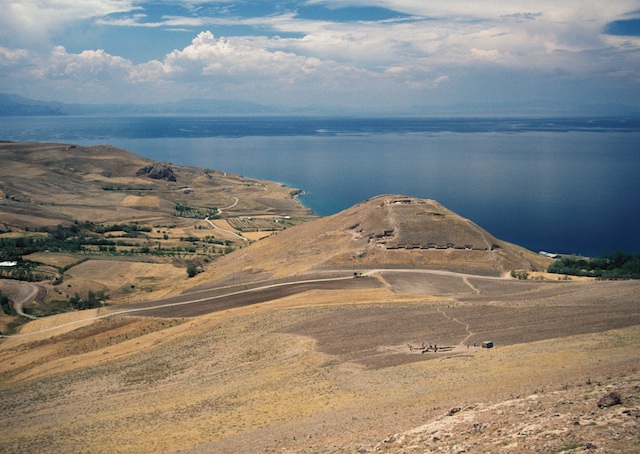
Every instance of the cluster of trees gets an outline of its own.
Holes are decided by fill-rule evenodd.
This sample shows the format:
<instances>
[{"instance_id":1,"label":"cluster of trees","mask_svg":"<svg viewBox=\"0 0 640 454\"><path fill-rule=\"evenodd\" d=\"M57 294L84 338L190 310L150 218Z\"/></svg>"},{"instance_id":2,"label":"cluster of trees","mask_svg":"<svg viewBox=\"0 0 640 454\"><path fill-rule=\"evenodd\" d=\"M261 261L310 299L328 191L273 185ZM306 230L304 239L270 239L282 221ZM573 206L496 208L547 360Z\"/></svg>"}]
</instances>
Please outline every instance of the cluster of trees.
<instances>
[{"instance_id":1,"label":"cluster of trees","mask_svg":"<svg viewBox=\"0 0 640 454\"><path fill-rule=\"evenodd\" d=\"M9 298L1 292L0 293L0 306L2 310L5 314L11 315L15 315L15 313L13 310L12 306L10 305Z\"/></svg>"},{"instance_id":2,"label":"cluster of trees","mask_svg":"<svg viewBox=\"0 0 640 454\"><path fill-rule=\"evenodd\" d=\"M210 219L215 219L219 217L219 212L216 207L212 207L204 209L201 209L184 204L180 203L176 203L175 208L178 213L178 216L182 217L193 218L203 218L207 217Z\"/></svg>"},{"instance_id":3,"label":"cluster of trees","mask_svg":"<svg viewBox=\"0 0 640 454\"><path fill-rule=\"evenodd\" d=\"M8 278L21 281L34 282L41 281L51 277L41 273L35 273L30 269L34 266L33 262L25 261L20 263L21 266L8 269L0 269L0 277L4 278Z\"/></svg>"},{"instance_id":4,"label":"cluster of trees","mask_svg":"<svg viewBox=\"0 0 640 454\"><path fill-rule=\"evenodd\" d=\"M0 257L4 260L18 262L18 266L7 269L0 269L0 276L19 280L32 281L37 281L49 278L51 275L34 273L32 269L36 263L21 259L23 256L44 251L78 254L95 253L97 248L98 253L131 255L140 254L167 255L193 254L197 253L196 243L214 244L227 247L221 253L228 253L233 251L232 242L228 240L219 240L211 236L201 239L195 236L181 237L180 241L190 241L194 245L186 248L178 246L166 249L161 247L159 242L156 248L119 238L114 238L110 235L104 236L110 232L125 232L127 237L139 236L152 231L150 227L142 226L134 222L128 223L106 225L90 221L76 221L70 225L59 225L53 228L44 227L37 229L37 233L11 238L0 238ZM63 281L64 270L60 270L60 275L54 283L59 284ZM182 206L183 209L188 210L192 207ZM207 247L203 245L203 251L207 253ZM214 254L221 251L211 250ZM166 232L163 238L168 239Z\"/></svg>"},{"instance_id":5,"label":"cluster of trees","mask_svg":"<svg viewBox=\"0 0 640 454\"><path fill-rule=\"evenodd\" d=\"M42 251L47 249L47 245L44 238L34 237L20 237L18 238L0 238L0 251L2 251L2 259L12 261L20 259L22 255L25 255L34 252Z\"/></svg>"},{"instance_id":6,"label":"cluster of trees","mask_svg":"<svg viewBox=\"0 0 640 454\"><path fill-rule=\"evenodd\" d=\"M230 246L234 243L230 240L220 240L215 238L214 236L208 235L202 239L198 237L190 235L186 237L180 237L180 241L193 242L191 243L204 242L210 244L214 244Z\"/></svg>"},{"instance_id":7,"label":"cluster of trees","mask_svg":"<svg viewBox=\"0 0 640 454\"><path fill-rule=\"evenodd\" d=\"M86 221L82 223L78 223L76 220L74 224L83 229L93 232L103 234L108 232L119 231L123 231L128 234L134 232L152 232L150 227L141 226L137 223L133 222L131 223L117 224L105 225L98 223L90 221Z\"/></svg>"},{"instance_id":8,"label":"cluster of trees","mask_svg":"<svg viewBox=\"0 0 640 454\"><path fill-rule=\"evenodd\" d=\"M87 235L77 229L77 226L73 225L69 227L59 226L48 232L47 236L27 236L15 238L0 238L0 248L4 260L15 260L19 261L23 255L49 250L53 252L70 252L72 253L84 251L84 246L90 245L102 247L114 246L119 243L111 240L91 235Z\"/></svg>"},{"instance_id":9,"label":"cluster of trees","mask_svg":"<svg viewBox=\"0 0 640 454\"><path fill-rule=\"evenodd\" d=\"M197 275L198 271L198 269L194 264L193 266L192 264L187 266L187 274L189 278L191 278Z\"/></svg>"},{"instance_id":10,"label":"cluster of trees","mask_svg":"<svg viewBox=\"0 0 640 454\"><path fill-rule=\"evenodd\" d=\"M529 276L529 274L527 271L521 270L520 271L512 270L511 273L510 272L512 278L516 278L522 280L527 280Z\"/></svg>"},{"instance_id":11,"label":"cluster of trees","mask_svg":"<svg viewBox=\"0 0 640 454\"><path fill-rule=\"evenodd\" d=\"M108 298L104 291L88 291L87 296L83 298L82 296L77 293L72 297L69 298L69 302L72 307L77 310L83 310L101 307Z\"/></svg>"},{"instance_id":12,"label":"cluster of trees","mask_svg":"<svg viewBox=\"0 0 640 454\"><path fill-rule=\"evenodd\" d=\"M617 251L611 254L608 254L595 258L564 257L556 261L548 268L547 272L570 275L594 277L604 279L640 279L640 253L625 253L621 251Z\"/></svg>"},{"instance_id":13,"label":"cluster of trees","mask_svg":"<svg viewBox=\"0 0 640 454\"><path fill-rule=\"evenodd\" d=\"M0 251L3 260L16 261L21 262L22 256L42 251L78 253L87 251L86 246L95 246L100 252L115 253L117 246L126 247L135 247L139 244L120 239L113 239L109 237L98 236L109 232L122 231L129 237L139 236L143 232L151 232L152 228L133 223L105 225L90 221L80 222L76 221L69 226L59 225L54 228L42 228L38 231L47 235L34 235L11 238L0 238ZM227 246L227 253L231 251L232 242L228 240L218 240L211 236L207 236L204 240L194 236L181 237L179 241L186 241L194 243L201 242ZM162 253L162 248L152 249L148 246L144 246L136 252L145 254L152 253ZM195 248L191 248L185 251L195 253ZM174 250L179 252L183 249L179 247ZM166 233L163 238L169 239Z\"/></svg>"},{"instance_id":14,"label":"cluster of trees","mask_svg":"<svg viewBox=\"0 0 640 454\"><path fill-rule=\"evenodd\" d=\"M48 250L52 252L66 252L75 253L83 251L85 246L98 246L99 250L106 252L115 252L116 246L136 246L132 243L100 237L89 233L102 234L113 231L124 231L127 236L136 236L141 232L150 232L152 228L141 226L136 223L104 225L88 221L81 223L77 221L69 226L58 225L54 228L43 228L38 231L48 234L43 236L26 236L14 238L0 238L0 248L3 260L15 260L20 261L21 257L29 254Z\"/></svg>"}]
</instances>

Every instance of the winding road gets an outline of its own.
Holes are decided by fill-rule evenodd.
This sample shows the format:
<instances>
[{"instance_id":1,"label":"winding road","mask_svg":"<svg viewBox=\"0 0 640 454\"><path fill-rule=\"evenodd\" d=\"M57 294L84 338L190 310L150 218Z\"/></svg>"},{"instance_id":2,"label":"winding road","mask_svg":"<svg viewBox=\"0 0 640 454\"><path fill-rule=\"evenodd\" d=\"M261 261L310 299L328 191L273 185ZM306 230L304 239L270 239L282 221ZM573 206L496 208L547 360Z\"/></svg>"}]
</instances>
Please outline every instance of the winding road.
<instances>
[{"instance_id":1,"label":"winding road","mask_svg":"<svg viewBox=\"0 0 640 454\"><path fill-rule=\"evenodd\" d=\"M210 290L203 292L196 298L192 295L184 295L160 300L128 304L128 309L122 309L106 314L74 321L41 330L21 334L9 335L0 335L0 338L24 337L56 330L60 328L121 315L129 315L144 312L151 316L162 317L190 317L255 304L285 297L311 290L318 289L329 290L378 287L379 283L374 279L356 279L352 276L338 277L300 280L289 282L272 283L249 288L245 285L241 285Z\"/></svg>"},{"instance_id":2,"label":"winding road","mask_svg":"<svg viewBox=\"0 0 640 454\"><path fill-rule=\"evenodd\" d=\"M23 310L23 306L37 300L42 300L46 294L46 289L40 285L27 282L8 279L0 279L0 289L9 299L15 312L20 316L35 320L37 318L25 313Z\"/></svg>"},{"instance_id":3,"label":"winding road","mask_svg":"<svg viewBox=\"0 0 640 454\"><path fill-rule=\"evenodd\" d=\"M248 241L248 239L230 230L226 229L220 227L215 225L209 218L208 215L205 219L206 222L209 223L212 228L222 230L222 231L232 235L241 239L244 241ZM218 208L218 213L222 213L225 210L227 210L234 207L239 203L239 199L236 197L233 198L235 199L234 203L224 208Z\"/></svg>"},{"instance_id":4,"label":"winding road","mask_svg":"<svg viewBox=\"0 0 640 454\"><path fill-rule=\"evenodd\" d=\"M392 269L373 269L356 278L351 270L337 270L333 272L334 277L314 277L302 278L298 277L278 282L235 285L211 289L194 294L185 294L165 299L128 304L110 313L71 322L45 329L22 334L8 335L0 335L0 338L24 337L52 331L74 325L121 315L143 315L159 317L191 317L261 303L312 290L339 290L383 287L382 283L378 276L385 272L395 272L449 276L461 278L475 292L479 291L467 280L470 276L475 279L504 280L509 278L505 276L498 277L474 275L437 270ZM35 299L38 290L32 289L29 294Z\"/></svg>"}]
</instances>

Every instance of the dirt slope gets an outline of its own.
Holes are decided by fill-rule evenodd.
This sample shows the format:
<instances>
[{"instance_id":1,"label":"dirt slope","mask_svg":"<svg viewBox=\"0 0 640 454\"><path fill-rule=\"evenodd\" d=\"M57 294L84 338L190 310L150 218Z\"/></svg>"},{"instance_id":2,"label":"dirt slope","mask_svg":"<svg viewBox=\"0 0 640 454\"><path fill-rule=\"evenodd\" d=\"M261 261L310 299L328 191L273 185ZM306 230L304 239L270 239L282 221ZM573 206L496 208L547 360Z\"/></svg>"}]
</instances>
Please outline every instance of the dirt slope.
<instances>
[{"instance_id":1,"label":"dirt slope","mask_svg":"<svg viewBox=\"0 0 640 454\"><path fill-rule=\"evenodd\" d=\"M221 261L219 266L200 280L216 280L233 275L281 276L319 270L342 268L357 271L379 267L424 268L492 275L501 275L514 269L546 269L550 260L518 246L499 240L472 222L456 214L434 201L396 195L383 195L366 201L332 216L318 219L273 235Z\"/></svg>"},{"instance_id":2,"label":"dirt slope","mask_svg":"<svg viewBox=\"0 0 640 454\"><path fill-rule=\"evenodd\" d=\"M104 145L85 147L73 145L46 143L0 143L0 191L3 195L0 211L5 226L52 226L77 219L108 223L136 221L149 224L176 223L175 208L177 203L199 208L226 207L232 204L237 196L238 202L225 215L251 213L310 214L308 210L292 198L291 189L276 183L250 179L226 173L165 163L156 163L127 151ZM160 166L165 172L145 173L140 170Z\"/></svg>"},{"instance_id":3,"label":"dirt slope","mask_svg":"<svg viewBox=\"0 0 640 454\"><path fill-rule=\"evenodd\" d=\"M105 145L87 147L52 143L23 143L1 142L0 147L0 239L28 238L34 241L46 236L41 230L55 230L57 226L77 223L80 227L72 236L93 238L93 244L85 244L78 250L59 252L56 247L21 257L36 265L31 271L51 281L56 278L65 285L53 286L49 281L45 307L27 307L39 315L50 312L76 294L87 295L89 291L104 291L114 304L180 292L189 285L185 269L190 265L202 268L220 256L249 242L240 232L228 232L209 219L222 223L231 218L259 216L264 225L280 229L315 217L293 196L294 190L273 182L251 179L220 171L155 162L117 148ZM0 332L12 331L20 321L14 317L0 315ZM101 232L83 227L86 220L109 229ZM121 230L118 225L141 226L140 232ZM251 232L258 238L271 232ZM90 262L75 268L86 259Z\"/></svg>"},{"instance_id":4,"label":"dirt slope","mask_svg":"<svg viewBox=\"0 0 640 454\"><path fill-rule=\"evenodd\" d=\"M8 452L269 452L376 452L453 452L462 446L468 452L522 452L523 447L545 447L552 452L589 442L613 452L638 452L636 417L640 333L637 325L602 332L596 320L589 331L567 336L561 323L537 338L545 301L569 292L557 290L509 309L511 297L503 293L503 314L490 319L491 307L457 301L455 295L445 298L374 292L316 292L190 319L163 319L140 317L111 318L50 339L0 347L1 372L0 401L0 450ZM442 347L462 341L471 332L489 331L501 324L515 325L510 344L498 343L492 350L462 346L458 351L410 352L405 343L439 338ZM637 286L634 282L606 285L606 291L617 296L610 303L632 312ZM623 394L623 407L598 410L597 401L610 385ZM590 301L587 293L573 311L580 312L582 304L598 307L598 291ZM548 314L572 324L571 307L562 314ZM499 298L502 293L493 287L490 297ZM449 418L451 408L461 409ZM587 429L594 422L597 431Z\"/></svg>"}]
</instances>

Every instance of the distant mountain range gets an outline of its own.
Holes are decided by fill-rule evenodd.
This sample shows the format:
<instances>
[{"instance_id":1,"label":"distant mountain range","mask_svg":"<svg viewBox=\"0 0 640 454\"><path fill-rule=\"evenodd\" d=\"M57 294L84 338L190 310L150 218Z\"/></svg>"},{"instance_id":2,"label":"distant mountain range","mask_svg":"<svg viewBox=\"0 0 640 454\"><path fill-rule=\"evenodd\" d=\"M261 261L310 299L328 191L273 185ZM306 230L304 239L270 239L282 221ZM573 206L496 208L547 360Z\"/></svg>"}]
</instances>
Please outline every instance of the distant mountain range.
<instances>
[{"instance_id":1,"label":"distant mountain range","mask_svg":"<svg viewBox=\"0 0 640 454\"><path fill-rule=\"evenodd\" d=\"M65 113L64 109L65 105L60 103L37 101L22 97L17 95L5 94L0 94L0 116L23 116L46 115L64 115Z\"/></svg>"},{"instance_id":2,"label":"distant mountain range","mask_svg":"<svg viewBox=\"0 0 640 454\"><path fill-rule=\"evenodd\" d=\"M170 114L249 115L280 114L287 113L286 109L264 105L247 101L236 101L204 99L187 99L175 102L151 104L80 104L40 101L31 99L17 95L0 93L0 116L41 116L76 115L129 115L146 114Z\"/></svg>"},{"instance_id":3,"label":"distant mountain range","mask_svg":"<svg viewBox=\"0 0 640 454\"><path fill-rule=\"evenodd\" d=\"M294 108L268 105L242 100L188 99L172 102L149 104L88 104L53 102L35 100L17 95L0 93L0 116L53 116L76 115L255 115L313 115L375 117L384 116L426 116L493 117L497 116L514 117L583 117L636 116L640 115L640 107L615 104L597 104L565 105L553 100L524 103L515 101L509 102L492 102L486 103L468 102L445 105L416 105L403 109L376 111L359 107L345 108L314 106Z\"/></svg>"}]
</instances>

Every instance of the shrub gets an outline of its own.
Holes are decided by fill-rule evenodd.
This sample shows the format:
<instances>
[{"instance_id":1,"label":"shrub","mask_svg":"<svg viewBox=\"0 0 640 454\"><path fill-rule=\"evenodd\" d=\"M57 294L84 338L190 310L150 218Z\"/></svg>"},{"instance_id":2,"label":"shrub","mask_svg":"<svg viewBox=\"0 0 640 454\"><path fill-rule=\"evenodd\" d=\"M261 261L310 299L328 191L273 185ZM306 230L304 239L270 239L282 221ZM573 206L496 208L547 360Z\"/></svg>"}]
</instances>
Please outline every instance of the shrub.
<instances>
[{"instance_id":1,"label":"shrub","mask_svg":"<svg viewBox=\"0 0 640 454\"><path fill-rule=\"evenodd\" d=\"M529 276L529 274L528 272L523 270L521 271L512 270L511 273L511 277L523 280L527 280Z\"/></svg>"},{"instance_id":2,"label":"shrub","mask_svg":"<svg viewBox=\"0 0 640 454\"><path fill-rule=\"evenodd\" d=\"M108 298L103 291L93 292L94 291L89 291L86 298L84 300L77 292L73 297L69 298L69 302L74 309L79 310L83 310L95 308L103 306L104 302Z\"/></svg>"},{"instance_id":3,"label":"shrub","mask_svg":"<svg viewBox=\"0 0 640 454\"><path fill-rule=\"evenodd\" d=\"M15 313L11 305L10 306L9 298L5 295L0 292L0 306L3 312L8 315L15 315Z\"/></svg>"}]
</instances>

